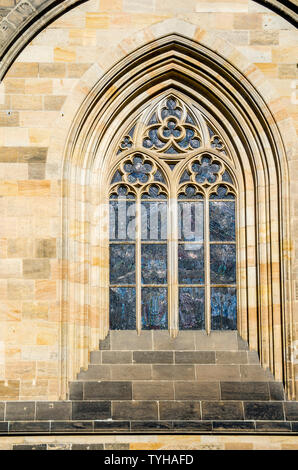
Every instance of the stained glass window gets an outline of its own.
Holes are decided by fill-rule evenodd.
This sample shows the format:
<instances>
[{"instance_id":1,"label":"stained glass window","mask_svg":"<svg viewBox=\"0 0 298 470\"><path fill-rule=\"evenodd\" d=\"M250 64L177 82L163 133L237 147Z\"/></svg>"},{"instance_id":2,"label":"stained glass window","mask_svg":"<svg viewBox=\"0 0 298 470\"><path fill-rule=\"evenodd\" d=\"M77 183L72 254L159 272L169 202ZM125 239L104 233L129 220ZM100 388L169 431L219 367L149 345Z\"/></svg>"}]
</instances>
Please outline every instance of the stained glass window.
<instances>
[{"instance_id":1,"label":"stained glass window","mask_svg":"<svg viewBox=\"0 0 298 470\"><path fill-rule=\"evenodd\" d=\"M122 138L117 155L119 159L110 180L109 256L110 302L110 329L147 329L197 330L232 330L237 328L236 198L235 181L226 159L227 151L224 141L216 132L208 128L204 135L209 135L209 151L200 151L203 144L203 135L195 115L180 99L170 96L162 101L150 114L143 128L135 123ZM135 140L138 148L134 151Z\"/></svg>"}]
</instances>

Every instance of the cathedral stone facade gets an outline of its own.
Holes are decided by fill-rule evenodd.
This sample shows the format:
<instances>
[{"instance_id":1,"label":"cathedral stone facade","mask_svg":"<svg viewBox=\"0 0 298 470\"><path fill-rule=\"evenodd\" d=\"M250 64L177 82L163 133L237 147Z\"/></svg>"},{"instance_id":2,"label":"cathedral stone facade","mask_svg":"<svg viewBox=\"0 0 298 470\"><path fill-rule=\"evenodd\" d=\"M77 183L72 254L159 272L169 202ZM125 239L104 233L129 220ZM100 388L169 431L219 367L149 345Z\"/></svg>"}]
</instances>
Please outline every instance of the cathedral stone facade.
<instances>
[{"instance_id":1,"label":"cathedral stone facade","mask_svg":"<svg viewBox=\"0 0 298 470\"><path fill-rule=\"evenodd\" d=\"M297 90L297 35L294 2L238 0L234 2L206 0L91 0L85 1L1 0L0 11L0 321L0 448L189 449L283 449L298 448L298 383L297 379L298 309L298 176L296 128Z\"/></svg>"}]
</instances>

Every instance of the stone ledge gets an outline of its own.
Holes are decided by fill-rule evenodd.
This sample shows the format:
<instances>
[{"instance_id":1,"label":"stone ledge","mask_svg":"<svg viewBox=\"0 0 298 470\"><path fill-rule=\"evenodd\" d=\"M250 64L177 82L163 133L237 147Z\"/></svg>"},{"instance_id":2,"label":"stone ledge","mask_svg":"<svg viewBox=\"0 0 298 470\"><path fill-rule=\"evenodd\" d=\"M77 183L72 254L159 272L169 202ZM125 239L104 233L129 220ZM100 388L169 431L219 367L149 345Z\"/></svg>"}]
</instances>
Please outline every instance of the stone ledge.
<instances>
[{"instance_id":1,"label":"stone ledge","mask_svg":"<svg viewBox=\"0 0 298 470\"><path fill-rule=\"evenodd\" d=\"M210 432L230 429L233 423L233 429L244 429L257 432L293 432L298 433L298 402L266 401L253 401L227 400L223 401L191 400L91 400L79 401L39 402L0 402L0 434L15 433L89 432L104 432L108 429L117 432L122 430L133 431L142 427L140 423L144 423L144 429L152 426L157 429L171 429L175 433L176 427L186 429L196 427L198 422L201 431L205 423Z\"/></svg>"},{"instance_id":2,"label":"stone ledge","mask_svg":"<svg viewBox=\"0 0 298 470\"><path fill-rule=\"evenodd\" d=\"M181 420L141 421L143 420L129 421L90 420L86 421L20 421L4 422L0 423L0 435L4 436L13 435L38 435L83 434L93 435L100 434L150 434L154 433L163 434L228 434L230 433L262 435L260 434L273 435L281 434L284 435L298 435L298 422L272 421L251 421L245 420L241 421L233 420Z\"/></svg>"}]
</instances>

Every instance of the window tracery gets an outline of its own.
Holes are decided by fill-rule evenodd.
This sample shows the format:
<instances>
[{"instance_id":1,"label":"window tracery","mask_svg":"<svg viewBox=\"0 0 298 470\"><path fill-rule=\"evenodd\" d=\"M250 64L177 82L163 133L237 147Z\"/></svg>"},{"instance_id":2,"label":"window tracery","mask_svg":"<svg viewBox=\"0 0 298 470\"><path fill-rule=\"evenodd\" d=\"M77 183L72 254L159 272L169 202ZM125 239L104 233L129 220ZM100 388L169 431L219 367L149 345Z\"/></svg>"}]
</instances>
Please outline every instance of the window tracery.
<instances>
[{"instance_id":1,"label":"window tracery","mask_svg":"<svg viewBox=\"0 0 298 470\"><path fill-rule=\"evenodd\" d=\"M236 187L230 170L220 154L226 154L226 147L222 138L205 123L209 140L204 139L202 119L179 98L170 95L159 102L147 115L147 119L141 118L123 137L117 152L118 162L113 171L110 190L110 329L172 329L204 329L208 332L213 329L236 329L236 307L237 303L236 282L236 226L235 221Z\"/></svg>"}]
</instances>

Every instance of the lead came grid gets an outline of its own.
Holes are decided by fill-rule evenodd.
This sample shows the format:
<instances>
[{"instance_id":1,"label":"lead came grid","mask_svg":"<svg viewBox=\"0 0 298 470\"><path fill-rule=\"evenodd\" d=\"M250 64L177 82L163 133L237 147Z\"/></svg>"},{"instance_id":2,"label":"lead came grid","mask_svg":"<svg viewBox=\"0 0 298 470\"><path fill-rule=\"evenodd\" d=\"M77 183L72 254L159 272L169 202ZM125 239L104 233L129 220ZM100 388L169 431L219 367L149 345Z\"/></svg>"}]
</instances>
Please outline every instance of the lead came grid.
<instances>
[{"instance_id":1,"label":"lead came grid","mask_svg":"<svg viewBox=\"0 0 298 470\"><path fill-rule=\"evenodd\" d=\"M110 328L115 329L168 329L175 335L179 329L206 329L207 333L214 329L236 329L236 259L235 190L232 176L225 163L226 148L221 138L212 131L209 144L213 151L194 153L202 144L202 133L196 125L196 118L180 99L171 96L161 102L143 127L136 125L124 138L123 142L129 138L132 145L119 148L117 155L121 155L111 183L110 202L114 214L113 229L110 234ZM133 150L135 142L146 148L146 152ZM185 157L191 150L194 155L190 160ZM120 206L125 202L125 210Z\"/></svg>"}]
</instances>

